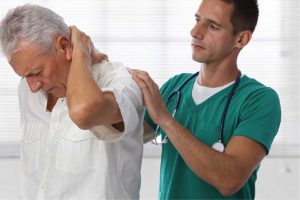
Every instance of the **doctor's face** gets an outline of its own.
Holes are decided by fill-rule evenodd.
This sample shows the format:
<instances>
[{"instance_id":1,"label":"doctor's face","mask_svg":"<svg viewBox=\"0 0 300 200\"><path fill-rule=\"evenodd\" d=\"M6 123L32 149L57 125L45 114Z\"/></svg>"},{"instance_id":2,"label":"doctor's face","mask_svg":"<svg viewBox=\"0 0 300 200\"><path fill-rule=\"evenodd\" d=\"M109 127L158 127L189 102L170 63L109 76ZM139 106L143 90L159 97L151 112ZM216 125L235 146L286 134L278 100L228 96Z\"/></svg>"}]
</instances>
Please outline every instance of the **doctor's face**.
<instances>
[{"instance_id":1,"label":"doctor's face","mask_svg":"<svg viewBox=\"0 0 300 200\"><path fill-rule=\"evenodd\" d=\"M26 45L19 48L12 54L9 62L12 67L17 74L22 77L26 78L28 84L32 92L36 92L42 90L48 94L52 94L56 97L62 97L66 96L67 79L70 66L70 63L63 54L56 51L50 54L46 54L41 51L37 46L33 45Z\"/></svg>"},{"instance_id":2,"label":"doctor's face","mask_svg":"<svg viewBox=\"0 0 300 200\"><path fill-rule=\"evenodd\" d=\"M224 2L220 0L203 0L200 6L195 15L196 19L196 23L191 31L192 41L192 56L195 61L203 63L221 62L224 58L230 54L234 48L235 44L235 37L233 34L233 26L230 20L233 9L233 5Z\"/></svg>"}]
</instances>

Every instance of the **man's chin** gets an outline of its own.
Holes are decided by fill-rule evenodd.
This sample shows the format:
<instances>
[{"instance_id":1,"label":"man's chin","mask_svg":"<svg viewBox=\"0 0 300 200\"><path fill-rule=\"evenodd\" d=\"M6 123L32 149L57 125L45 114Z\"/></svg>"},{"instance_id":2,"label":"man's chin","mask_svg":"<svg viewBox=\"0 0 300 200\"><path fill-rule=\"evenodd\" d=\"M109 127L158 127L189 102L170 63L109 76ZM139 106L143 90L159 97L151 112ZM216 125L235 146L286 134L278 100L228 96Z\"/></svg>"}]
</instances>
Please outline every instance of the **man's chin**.
<instances>
[{"instance_id":1,"label":"man's chin","mask_svg":"<svg viewBox=\"0 0 300 200\"><path fill-rule=\"evenodd\" d=\"M192 55L192 59L197 62L201 63L205 63L205 59L201 58L198 56Z\"/></svg>"}]
</instances>

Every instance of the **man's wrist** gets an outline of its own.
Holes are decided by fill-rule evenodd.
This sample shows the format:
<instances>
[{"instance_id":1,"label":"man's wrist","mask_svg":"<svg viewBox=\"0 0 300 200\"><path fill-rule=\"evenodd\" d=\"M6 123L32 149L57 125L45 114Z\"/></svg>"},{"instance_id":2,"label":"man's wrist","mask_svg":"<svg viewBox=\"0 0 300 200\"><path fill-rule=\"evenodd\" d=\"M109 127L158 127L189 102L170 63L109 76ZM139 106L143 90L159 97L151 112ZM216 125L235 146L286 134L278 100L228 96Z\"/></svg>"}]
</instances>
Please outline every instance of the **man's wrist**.
<instances>
[{"instance_id":1,"label":"man's wrist","mask_svg":"<svg viewBox=\"0 0 300 200\"><path fill-rule=\"evenodd\" d=\"M73 56L88 57L90 57L89 53L86 51L79 48L73 48L72 55Z\"/></svg>"},{"instance_id":2,"label":"man's wrist","mask_svg":"<svg viewBox=\"0 0 300 200\"><path fill-rule=\"evenodd\" d=\"M172 126L172 125L175 121L173 117L170 115L162 119L160 123L159 122L159 126L164 130L167 129L167 128Z\"/></svg>"},{"instance_id":3,"label":"man's wrist","mask_svg":"<svg viewBox=\"0 0 300 200\"><path fill-rule=\"evenodd\" d=\"M89 54L86 52L79 49L78 50L74 49L72 55L72 62L85 62L83 63L87 62L90 66L92 63L91 58Z\"/></svg>"}]
</instances>

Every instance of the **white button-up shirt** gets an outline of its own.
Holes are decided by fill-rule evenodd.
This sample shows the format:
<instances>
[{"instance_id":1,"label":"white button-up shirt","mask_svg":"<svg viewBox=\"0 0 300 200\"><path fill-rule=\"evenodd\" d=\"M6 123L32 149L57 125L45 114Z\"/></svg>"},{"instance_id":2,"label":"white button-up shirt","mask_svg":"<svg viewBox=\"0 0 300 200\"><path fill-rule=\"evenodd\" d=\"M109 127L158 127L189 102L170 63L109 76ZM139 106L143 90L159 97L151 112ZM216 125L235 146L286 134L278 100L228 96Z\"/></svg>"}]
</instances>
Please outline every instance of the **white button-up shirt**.
<instances>
[{"instance_id":1,"label":"white button-up shirt","mask_svg":"<svg viewBox=\"0 0 300 200\"><path fill-rule=\"evenodd\" d=\"M35 93L31 92L25 79L20 80L19 91L19 97L21 116L21 129L22 133L21 150L21 199L28 200L81 200L116 199L138 199L141 179L140 174L143 149L143 120L144 110L141 91L133 80L125 67L119 63L103 62L92 67L94 79L102 90L113 92L121 112L125 127L124 132L120 132L110 126L98 126L88 130L81 130L70 119L65 98L60 98L51 112L46 112L47 97L42 91Z\"/></svg>"}]
</instances>

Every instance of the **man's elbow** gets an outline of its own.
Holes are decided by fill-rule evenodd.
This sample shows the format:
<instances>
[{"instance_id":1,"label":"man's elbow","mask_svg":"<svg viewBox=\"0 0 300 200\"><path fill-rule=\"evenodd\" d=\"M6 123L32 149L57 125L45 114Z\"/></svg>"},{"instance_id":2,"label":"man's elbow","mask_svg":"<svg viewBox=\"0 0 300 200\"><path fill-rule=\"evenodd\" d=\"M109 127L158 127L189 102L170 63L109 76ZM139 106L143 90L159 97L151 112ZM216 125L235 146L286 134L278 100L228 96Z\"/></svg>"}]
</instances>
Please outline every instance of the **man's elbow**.
<instances>
[{"instance_id":1,"label":"man's elbow","mask_svg":"<svg viewBox=\"0 0 300 200\"><path fill-rule=\"evenodd\" d=\"M90 106L86 105L78 105L69 108L69 115L71 120L81 129L86 130L91 128L91 125L92 121L90 116L91 116Z\"/></svg>"},{"instance_id":2,"label":"man's elbow","mask_svg":"<svg viewBox=\"0 0 300 200\"><path fill-rule=\"evenodd\" d=\"M241 187L223 187L225 188L220 188L219 191L222 195L227 197L230 196L231 196L237 192L238 192Z\"/></svg>"},{"instance_id":3,"label":"man's elbow","mask_svg":"<svg viewBox=\"0 0 300 200\"><path fill-rule=\"evenodd\" d=\"M230 180L226 181L223 182L221 186L218 187L219 192L224 196L229 197L227 196L231 196L240 190L243 186L245 182L240 179L242 178L235 178L237 179L231 178Z\"/></svg>"}]
</instances>

